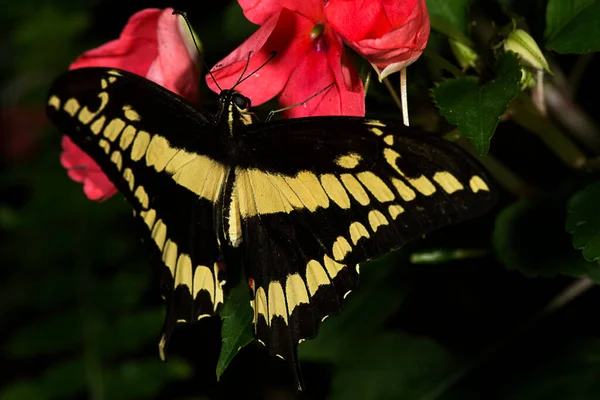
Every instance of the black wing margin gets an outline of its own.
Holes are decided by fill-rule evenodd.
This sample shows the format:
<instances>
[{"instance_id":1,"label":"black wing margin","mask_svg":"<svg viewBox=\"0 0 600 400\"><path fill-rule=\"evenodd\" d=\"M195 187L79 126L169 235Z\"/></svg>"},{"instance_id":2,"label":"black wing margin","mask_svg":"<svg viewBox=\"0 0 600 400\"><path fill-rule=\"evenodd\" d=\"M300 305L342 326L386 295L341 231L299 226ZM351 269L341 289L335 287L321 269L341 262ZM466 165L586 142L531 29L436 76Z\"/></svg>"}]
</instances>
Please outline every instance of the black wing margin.
<instances>
[{"instance_id":1,"label":"black wing margin","mask_svg":"<svg viewBox=\"0 0 600 400\"><path fill-rule=\"evenodd\" d=\"M249 150L236 171L229 210L239 210L240 222L230 223L227 229L242 248L252 294L256 334L272 354L278 355L292 363L298 374L296 348L298 342L315 337L324 318L340 313L344 297L357 286L359 263L382 255L432 230L482 214L495 203L495 191L479 163L455 145L417 130L398 125L391 126L379 121L356 118L323 117L284 121L250 127L246 135Z\"/></svg>"},{"instance_id":2,"label":"black wing margin","mask_svg":"<svg viewBox=\"0 0 600 400\"><path fill-rule=\"evenodd\" d=\"M47 104L47 114L54 124L84 151L93 158L107 176L132 205L144 239L151 251L151 262L161 269L161 291L167 302L167 316L159 348L163 359L169 338L177 321L194 322L203 317L216 314L223 301L221 259L213 224L216 205L227 169L219 160L216 131L210 119L180 97L144 78L121 70L100 68L84 68L67 72L58 78L51 89Z\"/></svg>"}]
</instances>

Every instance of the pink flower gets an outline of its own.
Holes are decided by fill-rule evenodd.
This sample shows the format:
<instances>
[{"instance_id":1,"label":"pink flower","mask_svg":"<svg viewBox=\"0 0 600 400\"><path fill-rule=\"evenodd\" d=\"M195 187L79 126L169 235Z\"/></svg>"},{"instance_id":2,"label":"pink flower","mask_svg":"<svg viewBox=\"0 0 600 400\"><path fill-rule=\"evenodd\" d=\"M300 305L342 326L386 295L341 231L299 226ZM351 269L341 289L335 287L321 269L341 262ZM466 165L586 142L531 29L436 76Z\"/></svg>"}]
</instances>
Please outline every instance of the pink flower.
<instances>
[{"instance_id":1,"label":"pink flower","mask_svg":"<svg viewBox=\"0 0 600 400\"><path fill-rule=\"evenodd\" d=\"M419 57L426 45L429 33L429 21L425 0L238 0L248 20L262 26L254 34L215 67L212 71L220 86L230 88L237 83L251 53L247 74L255 70L268 59L272 51L276 51L278 55L250 78L235 88L252 100L254 104L261 104L279 94L279 104L284 107L303 102L333 82L333 87L300 107L292 108L285 113L286 117L294 117L318 115L349 115L364 116L365 111L363 86L356 70L348 58L343 48L343 43L348 44L371 63L379 75L380 79L409 65ZM207 77L207 83L212 90L218 91L211 77Z\"/></svg>"},{"instance_id":2,"label":"pink flower","mask_svg":"<svg viewBox=\"0 0 600 400\"><path fill-rule=\"evenodd\" d=\"M279 94L279 104L284 107L302 102L334 82L332 87L300 107L295 107L285 112L287 117L294 117L316 115L347 115L364 116L364 90L358 72L350 62L344 51L341 38L332 28L326 19L323 0L284 1L264 0L240 0L240 4L249 20L263 25L254 34L215 67L212 72L220 86L229 88L235 85L247 62L249 53L252 52L247 73L254 71L268 59L272 51L276 51L277 55L256 73L235 88L251 99L254 105L261 104ZM207 77L207 83L212 90L218 91L211 77Z\"/></svg>"},{"instance_id":3,"label":"pink flower","mask_svg":"<svg viewBox=\"0 0 600 400\"><path fill-rule=\"evenodd\" d=\"M198 94L199 70L197 65L198 55L187 26L179 16L172 15L174 9L168 8L163 10L157 9L146 9L132 15L119 38L81 55L70 65L70 69L86 67L106 67L119 68L145 77L193 102L197 102ZM115 194L117 190L93 160L66 136L62 140L63 152L61 156L61 163L68 171L69 176L74 180L83 183L86 196L93 200L104 200Z\"/></svg>"},{"instance_id":4,"label":"pink flower","mask_svg":"<svg viewBox=\"0 0 600 400\"><path fill-rule=\"evenodd\" d=\"M391 74L405 68L416 60L422 53L427 43L430 28L426 0L329 0L325 7L325 13L328 21L337 32L344 37L346 43L369 61L382 79Z\"/></svg>"}]
</instances>

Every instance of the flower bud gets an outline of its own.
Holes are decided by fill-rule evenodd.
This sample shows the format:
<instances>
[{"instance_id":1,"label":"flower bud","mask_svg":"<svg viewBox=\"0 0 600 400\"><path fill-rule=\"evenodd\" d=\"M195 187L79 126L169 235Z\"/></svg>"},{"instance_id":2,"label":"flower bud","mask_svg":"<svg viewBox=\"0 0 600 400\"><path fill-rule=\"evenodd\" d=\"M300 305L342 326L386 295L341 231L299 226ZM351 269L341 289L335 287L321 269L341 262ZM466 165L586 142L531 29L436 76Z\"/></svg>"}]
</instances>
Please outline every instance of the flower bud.
<instances>
[{"instance_id":1,"label":"flower bud","mask_svg":"<svg viewBox=\"0 0 600 400\"><path fill-rule=\"evenodd\" d=\"M475 63L479 57L477 53L469 46L455 39L451 38L450 37L449 41L452 52L461 67L464 71L470 67L475 69Z\"/></svg>"},{"instance_id":2,"label":"flower bud","mask_svg":"<svg viewBox=\"0 0 600 400\"><path fill-rule=\"evenodd\" d=\"M551 74L549 66L539 47L533 38L525 31L521 29L516 29L510 33L504 42L504 51L512 51L518 54L524 64L538 70L544 70Z\"/></svg>"}]
</instances>

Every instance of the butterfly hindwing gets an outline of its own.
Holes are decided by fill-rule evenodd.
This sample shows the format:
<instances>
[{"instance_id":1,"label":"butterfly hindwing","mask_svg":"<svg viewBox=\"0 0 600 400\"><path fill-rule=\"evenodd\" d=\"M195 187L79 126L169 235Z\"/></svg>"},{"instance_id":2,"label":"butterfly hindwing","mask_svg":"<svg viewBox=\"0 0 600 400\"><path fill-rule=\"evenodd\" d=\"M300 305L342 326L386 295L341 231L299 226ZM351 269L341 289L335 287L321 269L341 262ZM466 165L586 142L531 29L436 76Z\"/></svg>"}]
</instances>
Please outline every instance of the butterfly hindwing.
<instances>
[{"instance_id":1,"label":"butterfly hindwing","mask_svg":"<svg viewBox=\"0 0 600 400\"><path fill-rule=\"evenodd\" d=\"M217 133L206 116L164 88L136 75L119 70L99 68L85 68L68 72L55 82L48 101L47 112L52 121L98 164L106 175L131 203L151 253L151 260L162 269L162 293L169 304L164 335L161 341L161 356L177 321L191 322L216 313L223 300L221 258L213 224L217 200L228 169L218 160Z\"/></svg>"},{"instance_id":2,"label":"butterfly hindwing","mask_svg":"<svg viewBox=\"0 0 600 400\"><path fill-rule=\"evenodd\" d=\"M239 211L240 221L228 227L231 232L238 232L238 246L242 247L253 300L257 338L265 343L270 352L296 363L296 346L298 342L315 336L324 317L340 312L344 298L357 285L359 264L369 259L381 256L411 240L437 228L479 215L496 201L490 183L478 163L460 149L448 142L403 126L389 126L381 122L347 117L341 118L327 117L285 121L250 127L244 135L252 144L236 168L230 207Z\"/></svg>"}]
</instances>

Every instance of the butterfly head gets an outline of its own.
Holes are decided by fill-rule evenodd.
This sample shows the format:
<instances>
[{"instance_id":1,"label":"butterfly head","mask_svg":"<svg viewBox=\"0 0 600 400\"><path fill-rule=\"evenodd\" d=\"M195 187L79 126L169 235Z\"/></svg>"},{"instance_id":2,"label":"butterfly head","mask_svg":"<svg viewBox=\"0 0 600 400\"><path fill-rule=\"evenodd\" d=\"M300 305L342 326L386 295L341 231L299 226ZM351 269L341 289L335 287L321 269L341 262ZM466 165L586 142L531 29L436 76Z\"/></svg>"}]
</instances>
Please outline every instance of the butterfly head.
<instances>
[{"instance_id":1,"label":"butterfly head","mask_svg":"<svg viewBox=\"0 0 600 400\"><path fill-rule=\"evenodd\" d=\"M219 101L219 110L217 116L217 120L221 122L223 126L227 126L229 130L229 134L233 136L236 129L244 126L249 125L253 122L252 118L254 114L250 112L251 104L251 100L235 90L224 90L220 92Z\"/></svg>"}]
</instances>

